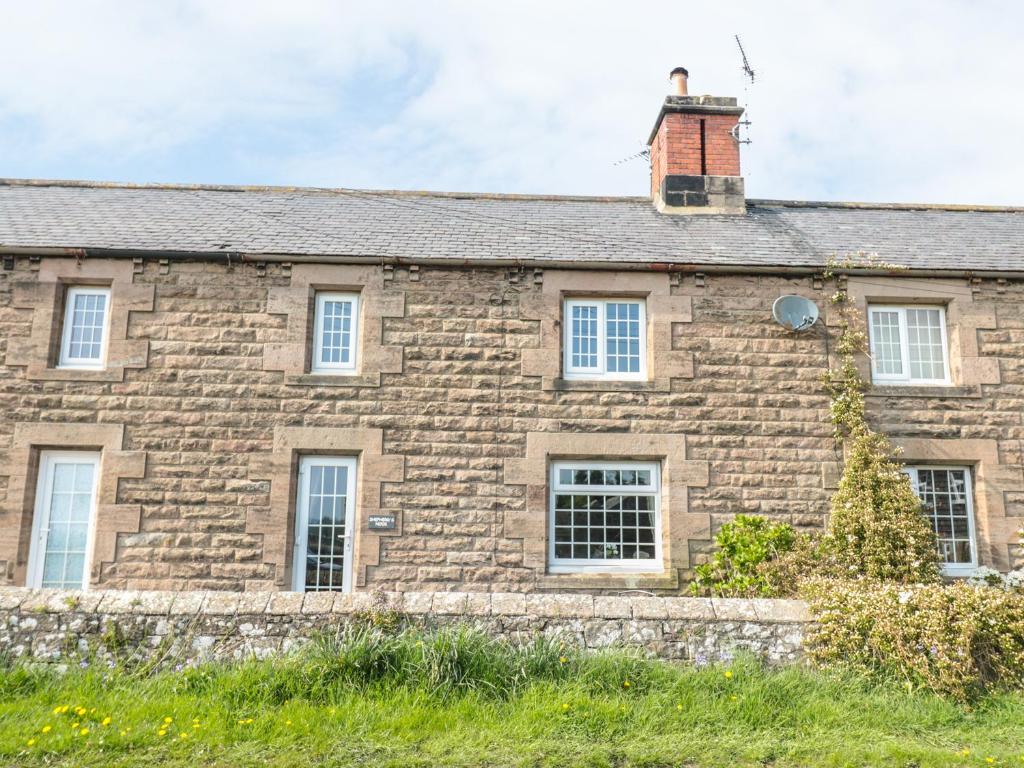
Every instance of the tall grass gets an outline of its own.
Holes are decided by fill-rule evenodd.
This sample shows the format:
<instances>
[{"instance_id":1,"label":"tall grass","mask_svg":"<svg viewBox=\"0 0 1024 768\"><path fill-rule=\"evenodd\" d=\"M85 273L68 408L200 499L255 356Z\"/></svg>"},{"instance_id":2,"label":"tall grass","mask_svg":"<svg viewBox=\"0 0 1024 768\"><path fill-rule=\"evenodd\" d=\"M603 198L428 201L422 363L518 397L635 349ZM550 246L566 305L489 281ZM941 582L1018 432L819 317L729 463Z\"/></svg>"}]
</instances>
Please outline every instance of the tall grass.
<instances>
[{"instance_id":1,"label":"tall grass","mask_svg":"<svg viewBox=\"0 0 1024 768\"><path fill-rule=\"evenodd\" d=\"M991 696L969 709L933 696L846 675L803 668L765 669L751 658L726 659L698 668L658 661L624 649L591 654L542 636L517 646L459 626L431 631L410 628L396 633L358 626L320 637L302 649L283 657L159 670L136 665L71 667L65 672L19 663L0 669L0 766L140 766L221 768L252 765L519 766L887 765L902 766L1024 765L1024 698L1012 695Z\"/></svg>"}]
</instances>

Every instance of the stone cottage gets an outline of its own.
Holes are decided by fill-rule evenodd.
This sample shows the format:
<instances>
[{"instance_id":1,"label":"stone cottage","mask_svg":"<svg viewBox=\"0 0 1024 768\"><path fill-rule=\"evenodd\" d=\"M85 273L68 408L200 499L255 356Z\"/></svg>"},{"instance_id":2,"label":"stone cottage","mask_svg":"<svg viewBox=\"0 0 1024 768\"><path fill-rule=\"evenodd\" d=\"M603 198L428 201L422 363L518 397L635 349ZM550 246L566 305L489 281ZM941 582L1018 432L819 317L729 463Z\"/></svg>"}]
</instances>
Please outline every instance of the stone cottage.
<instances>
[{"instance_id":1,"label":"stone cottage","mask_svg":"<svg viewBox=\"0 0 1024 768\"><path fill-rule=\"evenodd\" d=\"M0 585L183 590L679 591L721 523L737 513L762 514L807 529L822 527L843 457L833 442L822 375L830 364L836 323L823 270L831 260L849 263L839 277L861 311L873 353L862 361L873 423L894 440L934 525L951 576L984 565L1006 570L1023 559L1017 532L1024 522L1024 209L746 200L736 132L742 110L735 99L687 95L685 70L675 70L676 92L661 104L650 135L651 198L572 197L6 180L0 192ZM774 321L771 307L781 295L805 296L821 310L820 320L797 332Z\"/></svg>"}]
</instances>

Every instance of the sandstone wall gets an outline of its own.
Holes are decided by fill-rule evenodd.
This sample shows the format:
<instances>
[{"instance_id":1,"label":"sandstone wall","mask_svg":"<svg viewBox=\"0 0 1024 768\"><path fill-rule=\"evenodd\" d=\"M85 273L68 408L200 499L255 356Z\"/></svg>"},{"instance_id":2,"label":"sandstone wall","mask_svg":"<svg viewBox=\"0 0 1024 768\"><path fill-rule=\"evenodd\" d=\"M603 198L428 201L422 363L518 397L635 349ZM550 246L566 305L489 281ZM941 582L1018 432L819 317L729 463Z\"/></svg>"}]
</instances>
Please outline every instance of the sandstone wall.
<instances>
[{"instance_id":1,"label":"sandstone wall","mask_svg":"<svg viewBox=\"0 0 1024 768\"><path fill-rule=\"evenodd\" d=\"M266 368L265 350L289 341L288 316L267 312L270 293L293 285L292 268L280 264L139 260L133 264L132 290L152 289L152 305L129 313L125 343L149 340L145 367L126 367L120 380L84 381L38 378L10 362L11 350L31 336L34 310L22 297L48 263L74 260L17 258L0 280L0 522L9 529L24 516L29 481L17 477L16 425L61 423L122 425L125 462L133 467L116 478L108 513L109 557L102 560L93 585L119 589L210 590L274 590L286 588L280 564L269 554L270 538L287 535L287 489L272 492L272 480L256 468L275 451L275 430L299 427L380 431L382 458L397 457L380 486L380 511L397 516L398 532L373 538L365 548L359 589L494 592L576 589L607 594L636 585L658 592L675 592L706 551L715 528L738 512L768 515L806 529L822 526L841 457L832 440L822 376L830 354L825 325L795 336L771 320L771 302L782 293L802 293L826 308L828 288L810 277L734 275L664 275L668 296L689 298L692 317L669 325L672 352L692 356L692 370L666 380L667 387L549 387L541 376L524 374L524 352L543 348L542 322L531 309L556 271L521 273L493 268L378 268L381 348L400 351L398 370L340 387ZM685 502L689 530L671 575L655 583L563 581L545 574L523 537L545 522L529 518L527 486L508 481L506 461L525 457L528 433L685 435L687 461L706 466L706 480L688 486ZM1022 558L1012 536L1024 514L1020 475L1024 404L1024 292L1017 282L963 280L960 301L984 310L991 318L972 327L977 359L994 365L995 379L939 391L876 391L869 402L877 424L896 438L950 441L970 441L971 463L984 449L990 482L982 492L993 508L983 558L1003 565ZM0 568L0 583L20 585L27 551L24 540Z\"/></svg>"},{"instance_id":2,"label":"sandstone wall","mask_svg":"<svg viewBox=\"0 0 1024 768\"><path fill-rule=\"evenodd\" d=\"M508 593L413 592L356 594L272 592L80 592L0 588L0 652L41 662L104 662L119 657L159 658L168 666L218 658L238 658L282 653L300 646L316 633L334 632L374 611L395 611L404 623L431 628L460 622L515 643L527 643L541 635L589 649L629 646L666 659L713 663L741 651L751 653L774 665L801 660L803 638L809 619L806 606L798 601L683 598L636 598Z\"/></svg>"}]
</instances>

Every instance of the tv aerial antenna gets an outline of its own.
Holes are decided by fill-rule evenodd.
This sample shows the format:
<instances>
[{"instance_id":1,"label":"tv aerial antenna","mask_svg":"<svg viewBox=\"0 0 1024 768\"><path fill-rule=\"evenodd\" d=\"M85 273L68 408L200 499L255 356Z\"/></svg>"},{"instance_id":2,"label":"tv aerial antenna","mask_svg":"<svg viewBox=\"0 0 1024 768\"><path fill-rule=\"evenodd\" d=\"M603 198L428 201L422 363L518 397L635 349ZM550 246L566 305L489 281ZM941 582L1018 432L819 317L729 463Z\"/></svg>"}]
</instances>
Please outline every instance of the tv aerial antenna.
<instances>
[{"instance_id":1,"label":"tv aerial antenna","mask_svg":"<svg viewBox=\"0 0 1024 768\"><path fill-rule=\"evenodd\" d=\"M754 84L756 79L756 73L750 64L746 53L738 34L734 34L734 38L741 54L742 68L745 79L750 81L744 83L744 102L748 101L747 95L749 86ZM748 129L752 122L748 119L742 119L732 128L732 135L735 141L739 144L749 144L753 141L748 137L742 139L740 134L741 128Z\"/></svg>"},{"instance_id":2,"label":"tv aerial antenna","mask_svg":"<svg viewBox=\"0 0 1024 768\"><path fill-rule=\"evenodd\" d=\"M631 155L613 162L612 163L613 166L618 166L634 160L642 158L646 159L650 158L650 147L644 147L643 149Z\"/></svg>"},{"instance_id":3,"label":"tv aerial antenna","mask_svg":"<svg viewBox=\"0 0 1024 768\"><path fill-rule=\"evenodd\" d=\"M740 38L738 34L734 34L734 38L740 51L742 62L742 69L746 77L748 77L751 84L755 83L756 75L749 62Z\"/></svg>"}]
</instances>

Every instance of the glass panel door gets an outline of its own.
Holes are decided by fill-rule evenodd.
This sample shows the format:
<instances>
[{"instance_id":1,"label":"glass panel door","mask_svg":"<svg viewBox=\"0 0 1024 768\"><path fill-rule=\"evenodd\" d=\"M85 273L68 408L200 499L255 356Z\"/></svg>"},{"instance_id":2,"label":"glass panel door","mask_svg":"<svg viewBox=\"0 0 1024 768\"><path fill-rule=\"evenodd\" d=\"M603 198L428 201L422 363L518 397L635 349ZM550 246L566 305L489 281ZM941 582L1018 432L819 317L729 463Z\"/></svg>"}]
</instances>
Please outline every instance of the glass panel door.
<instances>
[{"instance_id":1,"label":"glass panel door","mask_svg":"<svg viewBox=\"0 0 1024 768\"><path fill-rule=\"evenodd\" d=\"M352 457L330 457L308 456L300 461L299 492L297 502L295 554L293 584L296 591L350 591L351 583L356 460Z\"/></svg>"},{"instance_id":2,"label":"glass panel door","mask_svg":"<svg viewBox=\"0 0 1024 768\"><path fill-rule=\"evenodd\" d=\"M92 523L94 517L99 454L68 452L44 452L41 457L40 471L28 582L31 586L47 588L81 589L86 587Z\"/></svg>"}]
</instances>

